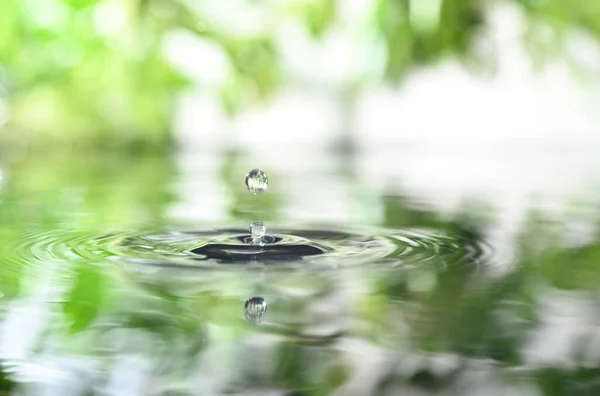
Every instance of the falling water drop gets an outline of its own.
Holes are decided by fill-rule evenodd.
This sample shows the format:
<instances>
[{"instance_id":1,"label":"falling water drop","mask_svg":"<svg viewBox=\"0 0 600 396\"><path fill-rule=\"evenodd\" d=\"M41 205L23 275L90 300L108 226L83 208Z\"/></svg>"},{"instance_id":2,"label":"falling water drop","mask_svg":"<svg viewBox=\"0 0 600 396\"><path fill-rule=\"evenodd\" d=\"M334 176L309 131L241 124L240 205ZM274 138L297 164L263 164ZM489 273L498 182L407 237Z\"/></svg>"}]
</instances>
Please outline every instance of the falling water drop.
<instances>
[{"instance_id":1,"label":"falling water drop","mask_svg":"<svg viewBox=\"0 0 600 396\"><path fill-rule=\"evenodd\" d=\"M261 193L265 191L268 187L268 178L266 173L259 169L253 169L247 174L245 179L245 183L248 189L252 194L256 195Z\"/></svg>"},{"instance_id":2,"label":"falling water drop","mask_svg":"<svg viewBox=\"0 0 600 396\"><path fill-rule=\"evenodd\" d=\"M262 317L266 314L267 310L267 303L265 299L261 297L253 297L246 300L244 305L244 309L245 317L248 321L256 324L261 323Z\"/></svg>"}]
</instances>

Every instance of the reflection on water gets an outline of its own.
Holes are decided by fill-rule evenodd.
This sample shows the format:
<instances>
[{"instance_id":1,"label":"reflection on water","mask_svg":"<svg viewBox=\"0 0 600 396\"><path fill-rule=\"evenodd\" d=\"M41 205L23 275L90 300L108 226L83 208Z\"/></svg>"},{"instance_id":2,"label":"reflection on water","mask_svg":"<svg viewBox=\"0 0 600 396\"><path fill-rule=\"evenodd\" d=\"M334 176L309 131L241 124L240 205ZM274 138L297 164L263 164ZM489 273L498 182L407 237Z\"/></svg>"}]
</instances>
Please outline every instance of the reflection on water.
<instances>
[{"instance_id":1,"label":"reflection on water","mask_svg":"<svg viewBox=\"0 0 600 396\"><path fill-rule=\"evenodd\" d=\"M302 212L290 219L286 214L299 203L274 182L269 193L250 197L240 180L248 166L233 153L197 167L193 173L176 169L170 158L25 158L5 166L0 193L0 232L3 263L0 267L0 360L2 371L0 389L6 393L56 395L206 395L233 394L280 395L326 394L361 395L434 394L455 395L594 395L600 393L600 333L597 321L599 311L600 253L597 222L589 205L576 205L561 217L532 210L519 229L519 237L513 245L490 244L494 215L483 200L466 202L459 210L439 212L401 191L368 189L351 169L321 171L324 189L314 189L314 211L301 223ZM235 247L266 248L246 244L248 221L257 218L270 221L268 235L279 239L272 246L300 246L320 249L318 255L303 255L281 265L265 265L260 254L225 265L232 256L209 257ZM353 224L338 221L308 222L338 204L346 207ZM270 179L299 183L304 176L270 172ZM329 202L326 190L342 186L346 192L338 202ZM497 260L506 248L515 252L510 263ZM582 227L581 212L589 213Z\"/></svg>"},{"instance_id":2,"label":"reflection on water","mask_svg":"<svg viewBox=\"0 0 600 396\"><path fill-rule=\"evenodd\" d=\"M261 297L252 297L247 300L244 304L244 308L245 316L247 320L253 323L260 323L263 317L266 313L268 308L267 303L265 299Z\"/></svg>"}]
</instances>

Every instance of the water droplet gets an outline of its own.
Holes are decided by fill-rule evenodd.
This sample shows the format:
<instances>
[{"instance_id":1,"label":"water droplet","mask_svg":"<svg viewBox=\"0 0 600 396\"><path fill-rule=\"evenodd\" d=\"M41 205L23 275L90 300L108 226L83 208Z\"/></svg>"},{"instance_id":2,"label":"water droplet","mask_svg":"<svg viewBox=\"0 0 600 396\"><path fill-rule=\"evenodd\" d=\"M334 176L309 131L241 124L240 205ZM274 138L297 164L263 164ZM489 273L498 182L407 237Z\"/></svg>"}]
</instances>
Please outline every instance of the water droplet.
<instances>
[{"instance_id":1,"label":"water droplet","mask_svg":"<svg viewBox=\"0 0 600 396\"><path fill-rule=\"evenodd\" d=\"M268 179L266 173L259 169L253 169L247 174L245 179L245 183L248 189L252 194L256 195L263 192L267 189L268 185Z\"/></svg>"},{"instance_id":2,"label":"water droplet","mask_svg":"<svg viewBox=\"0 0 600 396\"><path fill-rule=\"evenodd\" d=\"M261 297L254 297L247 299L244 305L245 317L248 321L257 324L262 321L262 317L266 314L267 310L267 303L265 299Z\"/></svg>"},{"instance_id":3,"label":"water droplet","mask_svg":"<svg viewBox=\"0 0 600 396\"><path fill-rule=\"evenodd\" d=\"M263 238L266 234L267 228L265 224L259 221L256 221L251 224L249 228L251 235L251 244L256 245L262 245L264 242L264 238Z\"/></svg>"}]
</instances>

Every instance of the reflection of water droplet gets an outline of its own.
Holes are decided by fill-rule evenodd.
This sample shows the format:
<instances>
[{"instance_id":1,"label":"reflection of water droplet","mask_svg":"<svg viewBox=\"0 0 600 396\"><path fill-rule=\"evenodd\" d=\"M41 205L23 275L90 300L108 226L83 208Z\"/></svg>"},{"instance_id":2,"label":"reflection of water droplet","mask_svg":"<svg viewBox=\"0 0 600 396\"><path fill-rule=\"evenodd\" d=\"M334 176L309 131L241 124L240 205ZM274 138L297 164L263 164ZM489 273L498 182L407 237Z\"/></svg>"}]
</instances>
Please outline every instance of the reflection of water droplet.
<instances>
[{"instance_id":1,"label":"reflection of water droplet","mask_svg":"<svg viewBox=\"0 0 600 396\"><path fill-rule=\"evenodd\" d=\"M257 324L262 321L262 317L266 314L267 310L267 304L266 300L261 297L254 297L247 299L244 305L245 317L248 321Z\"/></svg>"},{"instance_id":2,"label":"reflection of water droplet","mask_svg":"<svg viewBox=\"0 0 600 396\"><path fill-rule=\"evenodd\" d=\"M261 245L265 242L263 238L266 234L267 229L265 224L259 221L256 221L251 224L249 228L251 235L251 244L256 245Z\"/></svg>"},{"instance_id":3,"label":"reflection of water droplet","mask_svg":"<svg viewBox=\"0 0 600 396\"><path fill-rule=\"evenodd\" d=\"M253 169L247 174L245 179L245 183L248 189L251 193L255 195L263 192L267 189L268 185L268 179L266 173L259 169Z\"/></svg>"}]
</instances>

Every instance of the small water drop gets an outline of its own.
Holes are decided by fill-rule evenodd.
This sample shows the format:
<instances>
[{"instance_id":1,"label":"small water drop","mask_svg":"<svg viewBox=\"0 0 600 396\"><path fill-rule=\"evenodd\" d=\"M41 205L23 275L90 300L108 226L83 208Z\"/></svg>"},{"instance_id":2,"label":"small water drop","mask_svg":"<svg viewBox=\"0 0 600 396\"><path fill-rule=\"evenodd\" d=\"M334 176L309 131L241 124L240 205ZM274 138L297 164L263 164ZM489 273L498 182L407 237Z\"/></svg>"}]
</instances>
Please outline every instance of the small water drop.
<instances>
[{"instance_id":1,"label":"small water drop","mask_svg":"<svg viewBox=\"0 0 600 396\"><path fill-rule=\"evenodd\" d=\"M266 314L267 310L267 303L265 299L261 297L253 297L246 300L244 306L245 317L249 322L257 324L262 322L262 317Z\"/></svg>"},{"instance_id":2,"label":"small water drop","mask_svg":"<svg viewBox=\"0 0 600 396\"><path fill-rule=\"evenodd\" d=\"M247 174L245 179L245 183L248 189L252 194L256 195L261 193L265 191L268 187L268 178L266 173L259 169L253 169Z\"/></svg>"},{"instance_id":3,"label":"small water drop","mask_svg":"<svg viewBox=\"0 0 600 396\"><path fill-rule=\"evenodd\" d=\"M259 221L256 221L251 224L249 228L251 235L251 244L256 245L260 245L264 244L264 237L266 234L267 228L265 224Z\"/></svg>"}]
</instances>

